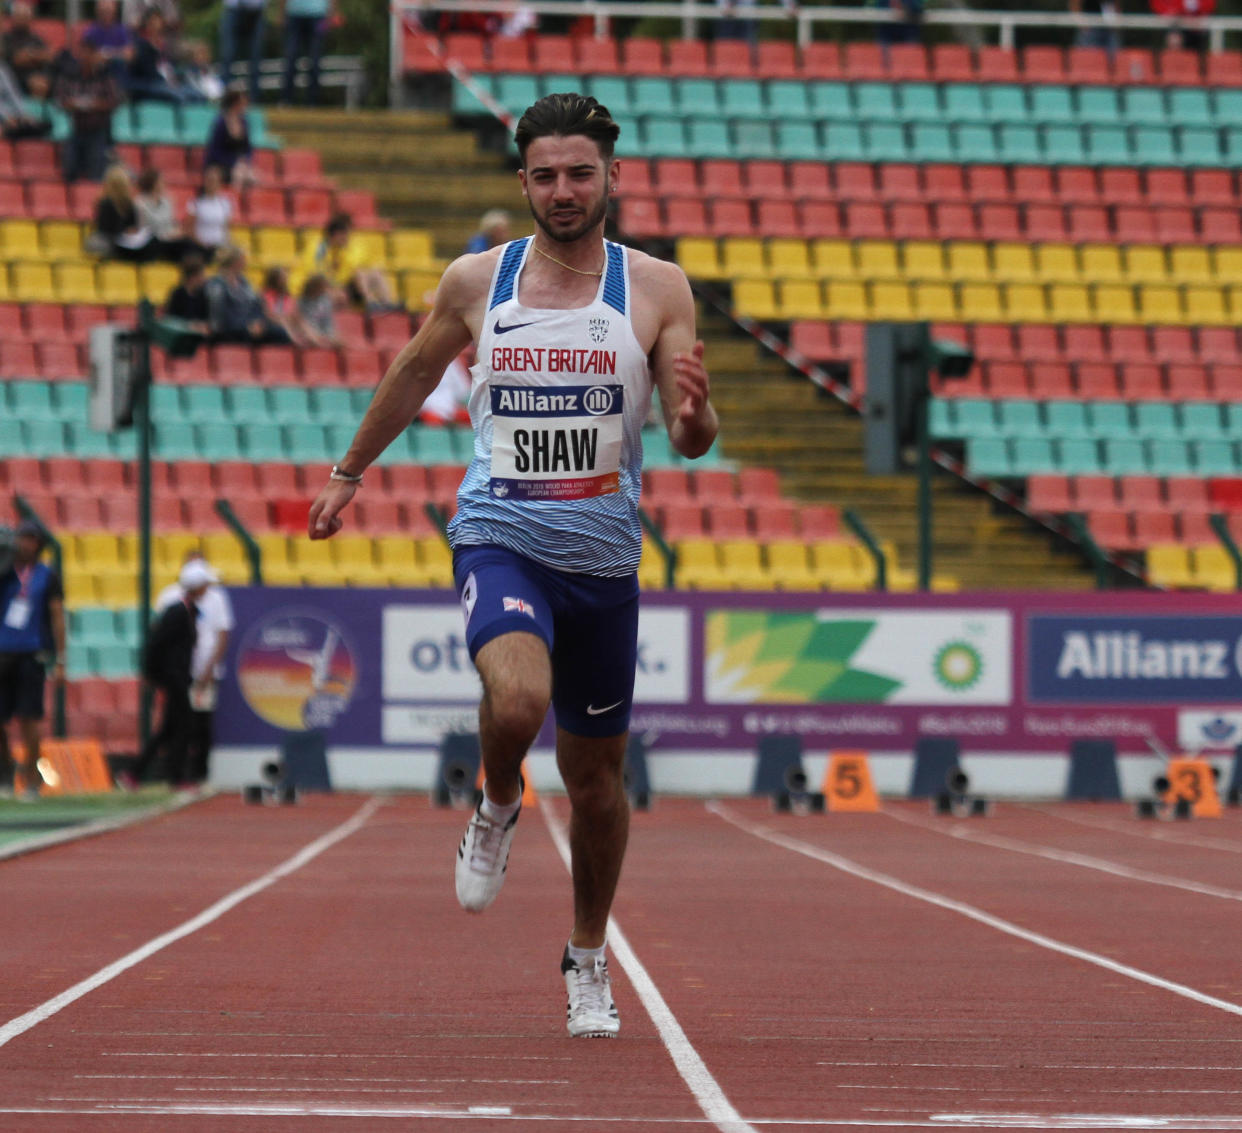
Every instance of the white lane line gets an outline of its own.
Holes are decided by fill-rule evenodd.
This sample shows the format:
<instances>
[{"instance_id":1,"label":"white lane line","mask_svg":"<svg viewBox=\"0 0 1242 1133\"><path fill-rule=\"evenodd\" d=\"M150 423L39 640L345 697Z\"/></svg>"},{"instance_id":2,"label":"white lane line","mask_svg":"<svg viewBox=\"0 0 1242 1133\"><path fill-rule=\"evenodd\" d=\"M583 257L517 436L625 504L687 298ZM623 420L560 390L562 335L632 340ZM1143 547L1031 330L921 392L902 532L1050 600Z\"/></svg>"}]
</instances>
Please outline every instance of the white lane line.
<instances>
[{"instance_id":1,"label":"white lane line","mask_svg":"<svg viewBox=\"0 0 1242 1133\"><path fill-rule=\"evenodd\" d=\"M884 887L909 897L960 915L1010 936L1213 1008L1242 1017L1242 1006L1106 957L1029 930L975 907L871 869L808 843L782 835L737 816L718 802L706 803L708 810L732 825L762 840L828 865L842 872Z\"/></svg>"},{"instance_id":2,"label":"white lane line","mask_svg":"<svg viewBox=\"0 0 1242 1133\"><path fill-rule=\"evenodd\" d=\"M753 1126L742 1119L692 1044L628 941L618 922L610 916L607 928L608 939L613 953L628 976L645 1009L651 1018L678 1072L691 1091L706 1117L723 1133L755 1133ZM567 869L571 869L571 855L567 833L547 800L541 798L540 803L544 819L557 850Z\"/></svg>"},{"instance_id":3,"label":"white lane line","mask_svg":"<svg viewBox=\"0 0 1242 1133\"><path fill-rule=\"evenodd\" d=\"M1135 820L1129 823L1116 823L1100 818L1088 818L1080 814L1062 813L1060 809L1038 806L1030 806L1035 812L1057 820L1072 824L1142 839L1148 841L1158 841L1172 845L1218 850L1227 853L1242 854L1242 843L1218 839L1197 837L1183 832L1175 835L1154 827L1149 821ZM1181 832L1185 827L1178 827Z\"/></svg>"},{"instance_id":4,"label":"white lane line","mask_svg":"<svg viewBox=\"0 0 1242 1133\"><path fill-rule=\"evenodd\" d=\"M888 818L941 836L966 840L1000 849L1094 870L1129 880L1178 889L1202 895L1233 901L1242 901L1242 891L1227 889L1186 879L1134 868L1102 858L1030 843L957 825L945 828L936 826L911 817L898 814L889 809L883 812Z\"/></svg>"},{"instance_id":5,"label":"white lane line","mask_svg":"<svg viewBox=\"0 0 1242 1133\"><path fill-rule=\"evenodd\" d=\"M155 938L49 1000L0 1026L0 1047L162 950L212 923L240 904L293 873L330 848L359 830L380 805L379 799L371 799L347 821L308 845L292 857L259 878L229 894L181 925Z\"/></svg>"}]
</instances>

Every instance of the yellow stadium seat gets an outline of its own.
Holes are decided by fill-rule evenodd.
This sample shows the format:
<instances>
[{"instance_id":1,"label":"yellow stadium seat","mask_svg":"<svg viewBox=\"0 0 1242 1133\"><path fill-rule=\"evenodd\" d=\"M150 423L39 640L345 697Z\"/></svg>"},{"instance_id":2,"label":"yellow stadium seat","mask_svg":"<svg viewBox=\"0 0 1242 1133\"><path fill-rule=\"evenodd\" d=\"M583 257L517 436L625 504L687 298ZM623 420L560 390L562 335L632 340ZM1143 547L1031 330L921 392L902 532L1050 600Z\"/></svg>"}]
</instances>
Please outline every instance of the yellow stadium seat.
<instances>
[{"instance_id":1,"label":"yellow stadium seat","mask_svg":"<svg viewBox=\"0 0 1242 1133\"><path fill-rule=\"evenodd\" d=\"M850 241L839 239L817 239L812 242L811 249L815 274L822 279L851 279L857 275L853 246Z\"/></svg>"},{"instance_id":2,"label":"yellow stadium seat","mask_svg":"<svg viewBox=\"0 0 1242 1133\"><path fill-rule=\"evenodd\" d=\"M909 280L941 281L946 278L944 252L943 244L936 241L910 241L905 243L902 253L903 275Z\"/></svg>"},{"instance_id":3,"label":"yellow stadium seat","mask_svg":"<svg viewBox=\"0 0 1242 1133\"><path fill-rule=\"evenodd\" d=\"M866 573L860 569L860 565L854 554L852 544L843 540L817 541L809 546L812 573L830 590L855 591L869 589L870 581Z\"/></svg>"},{"instance_id":4,"label":"yellow stadium seat","mask_svg":"<svg viewBox=\"0 0 1242 1133\"><path fill-rule=\"evenodd\" d=\"M407 307L416 311L429 310L433 304L441 272L421 270L408 270L401 273L401 286L395 289L402 297Z\"/></svg>"},{"instance_id":5,"label":"yellow stadium seat","mask_svg":"<svg viewBox=\"0 0 1242 1133\"><path fill-rule=\"evenodd\" d=\"M255 246L253 230L247 227L231 226L229 230L228 242L230 246L235 247L244 252L249 260L255 257Z\"/></svg>"},{"instance_id":6,"label":"yellow stadium seat","mask_svg":"<svg viewBox=\"0 0 1242 1133\"><path fill-rule=\"evenodd\" d=\"M765 550L770 579L773 585L782 590L817 590L822 588L822 581L811 568L807 548L800 540L778 540L767 544Z\"/></svg>"},{"instance_id":7,"label":"yellow stadium seat","mask_svg":"<svg viewBox=\"0 0 1242 1133\"><path fill-rule=\"evenodd\" d=\"M897 245L890 241L860 241L857 246L856 257L858 275L867 280L898 280L903 277L899 262Z\"/></svg>"},{"instance_id":8,"label":"yellow stadium seat","mask_svg":"<svg viewBox=\"0 0 1242 1133\"><path fill-rule=\"evenodd\" d=\"M1121 260L1120 249L1113 245L1089 244L1081 247L1079 257L1083 280L1095 284L1123 281L1124 276Z\"/></svg>"},{"instance_id":9,"label":"yellow stadium seat","mask_svg":"<svg viewBox=\"0 0 1242 1133\"><path fill-rule=\"evenodd\" d=\"M832 280L827 283L825 290L825 302L827 317L833 319L865 319L869 317L869 309L865 287L862 283Z\"/></svg>"},{"instance_id":10,"label":"yellow stadium seat","mask_svg":"<svg viewBox=\"0 0 1242 1133\"><path fill-rule=\"evenodd\" d=\"M75 568L96 571L116 571L131 565L124 558L121 542L116 535L104 532L78 534L61 542L66 556L66 565L72 564Z\"/></svg>"},{"instance_id":11,"label":"yellow stadium seat","mask_svg":"<svg viewBox=\"0 0 1242 1133\"><path fill-rule=\"evenodd\" d=\"M1140 321L1151 324L1158 323L1182 323L1185 317L1182 307L1181 294L1177 287L1157 284L1150 284L1138 287L1138 316Z\"/></svg>"},{"instance_id":12,"label":"yellow stadium seat","mask_svg":"<svg viewBox=\"0 0 1242 1133\"><path fill-rule=\"evenodd\" d=\"M955 242L947 245L947 271L950 279L960 282L980 282L992 280L992 270L987 245L976 242Z\"/></svg>"},{"instance_id":13,"label":"yellow stadium seat","mask_svg":"<svg viewBox=\"0 0 1242 1133\"><path fill-rule=\"evenodd\" d=\"M1074 245L1060 243L1047 243L1037 246L1035 253L1037 278L1044 283L1063 282L1077 282L1082 276L1077 249Z\"/></svg>"},{"instance_id":14,"label":"yellow stadium seat","mask_svg":"<svg viewBox=\"0 0 1242 1133\"><path fill-rule=\"evenodd\" d=\"M722 275L716 239L707 237L680 237L676 242L676 261L687 276L693 279L719 279Z\"/></svg>"},{"instance_id":15,"label":"yellow stadium seat","mask_svg":"<svg viewBox=\"0 0 1242 1133\"><path fill-rule=\"evenodd\" d=\"M772 588L772 581L764 565L760 546L757 542L748 539L722 540L718 549L722 573L731 589L767 590Z\"/></svg>"},{"instance_id":16,"label":"yellow stadium seat","mask_svg":"<svg viewBox=\"0 0 1242 1133\"><path fill-rule=\"evenodd\" d=\"M1236 246L1216 247L1212 253L1214 264L1214 276L1218 282L1229 284L1242 284L1242 247Z\"/></svg>"},{"instance_id":17,"label":"yellow stadium seat","mask_svg":"<svg viewBox=\"0 0 1242 1133\"><path fill-rule=\"evenodd\" d=\"M1096 320L1107 323L1131 323L1138 320L1138 312L1135 300L1135 290L1131 286L1122 284L1103 284L1093 287Z\"/></svg>"},{"instance_id":18,"label":"yellow stadium seat","mask_svg":"<svg viewBox=\"0 0 1242 1133\"><path fill-rule=\"evenodd\" d=\"M769 274L763 241L757 238L743 237L728 237L723 240L721 246L721 269L725 277L730 279L753 278L767 278Z\"/></svg>"},{"instance_id":19,"label":"yellow stadium seat","mask_svg":"<svg viewBox=\"0 0 1242 1133\"><path fill-rule=\"evenodd\" d=\"M132 572L118 573L98 574L94 583L100 605L115 608L135 605L138 597L138 580L136 574Z\"/></svg>"},{"instance_id":20,"label":"yellow stadium seat","mask_svg":"<svg viewBox=\"0 0 1242 1133\"><path fill-rule=\"evenodd\" d=\"M388 234L387 261L390 266L397 269L406 268L417 268L438 269L440 265L435 256L433 236L429 231L421 229L396 229Z\"/></svg>"},{"instance_id":21,"label":"yellow stadium seat","mask_svg":"<svg viewBox=\"0 0 1242 1133\"><path fill-rule=\"evenodd\" d=\"M85 260L74 263L57 263L53 265L53 275L56 291L61 302L70 303L91 304L99 302L94 266Z\"/></svg>"},{"instance_id":22,"label":"yellow stadium seat","mask_svg":"<svg viewBox=\"0 0 1242 1133\"><path fill-rule=\"evenodd\" d=\"M198 535L186 532L177 532L157 535L153 538L152 550L153 561L180 568L189 552L201 550L201 542ZM122 544L121 550L123 554L136 556L136 536L135 545L131 551Z\"/></svg>"},{"instance_id":23,"label":"yellow stadium seat","mask_svg":"<svg viewBox=\"0 0 1242 1133\"><path fill-rule=\"evenodd\" d=\"M954 288L946 283L917 282L911 286L914 314L917 319L937 321L956 321L959 317L959 310Z\"/></svg>"},{"instance_id":24,"label":"yellow stadium seat","mask_svg":"<svg viewBox=\"0 0 1242 1133\"><path fill-rule=\"evenodd\" d=\"M451 552L444 539L439 536L432 536L419 539L416 547L419 563L426 573L432 586L451 586L453 582L452 557Z\"/></svg>"},{"instance_id":25,"label":"yellow stadium seat","mask_svg":"<svg viewBox=\"0 0 1242 1133\"><path fill-rule=\"evenodd\" d=\"M76 260L83 258L82 235L81 227L74 221L44 221L40 226L40 237L42 253L45 258L52 260Z\"/></svg>"},{"instance_id":26,"label":"yellow stadium seat","mask_svg":"<svg viewBox=\"0 0 1242 1133\"><path fill-rule=\"evenodd\" d=\"M10 284L8 263L0 262L0 300L8 300L12 298Z\"/></svg>"},{"instance_id":27,"label":"yellow stadium seat","mask_svg":"<svg viewBox=\"0 0 1242 1133\"><path fill-rule=\"evenodd\" d=\"M1230 321L1226 310L1224 289L1218 287L1208 286L1193 286L1184 288L1184 301L1186 322L1193 324L1216 324Z\"/></svg>"},{"instance_id":28,"label":"yellow stadium seat","mask_svg":"<svg viewBox=\"0 0 1242 1133\"><path fill-rule=\"evenodd\" d=\"M1028 244L1009 242L998 242L993 249L993 273L997 280L1008 282L1030 282L1038 278L1033 248Z\"/></svg>"},{"instance_id":29,"label":"yellow stadium seat","mask_svg":"<svg viewBox=\"0 0 1242 1133\"><path fill-rule=\"evenodd\" d=\"M298 248L296 232L292 228L272 226L263 226L254 231L254 256L264 267L283 264L290 265L298 258Z\"/></svg>"},{"instance_id":30,"label":"yellow stadium seat","mask_svg":"<svg viewBox=\"0 0 1242 1133\"><path fill-rule=\"evenodd\" d=\"M1022 322L1026 321L1043 322L1048 320L1047 296L1043 287L1037 284L1015 284L1004 285L1005 306L1010 320Z\"/></svg>"},{"instance_id":31,"label":"yellow stadium seat","mask_svg":"<svg viewBox=\"0 0 1242 1133\"><path fill-rule=\"evenodd\" d=\"M351 239L354 244L363 249L368 262L376 266L388 266L387 245L384 232L372 229L355 229L352 234ZM314 243L321 238L322 234L315 230L311 230Z\"/></svg>"},{"instance_id":32,"label":"yellow stadium seat","mask_svg":"<svg viewBox=\"0 0 1242 1133\"><path fill-rule=\"evenodd\" d=\"M1193 585L1215 591L1233 591L1235 587L1235 570L1224 547L1217 544L1191 547L1190 552L1191 574Z\"/></svg>"},{"instance_id":33,"label":"yellow stadium seat","mask_svg":"<svg viewBox=\"0 0 1242 1133\"><path fill-rule=\"evenodd\" d=\"M1051 285L1048 289L1048 314L1053 321L1076 322L1090 321L1094 318L1089 289L1084 285L1065 283Z\"/></svg>"},{"instance_id":34,"label":"yellow stadium seat","mask_svg":"<svg viewBox=\"0 0 1242 1133\"><path fill-rule=\"evenodd\" d=\"M101 604L96 585L96 577L85 570L66 570L63 582L66 604L70 607L92 606Z\"/></svg>"},{"instance_id":35,"label":"yellow stadium seat","mask_svg":"<svg viewBox=\"0 0 1242 1133\"><path fill-rule=\"evenodd\" d=\"M872 317L878 319L905 320L913 317L913 308L909 285L903 282L878 282L870 285L871 307Z\"/></svg>"},{"instance_id":36,"label":"yellow stadium seat","mask_svg":"<svg viewBox=\"0 0 1242 1133\"><path fill-rule=\"evenodd\" d=\"M342 572L343 581L347 586L374 587L385 585L385 574L376 561L372 539L368 537L352 536L354 537L338 537L332 541L336 562Z\"/></svg>"},{"instance_id":37,"label":"yellow stadium seat","mask_svg":"<svg viewBox=\"0 0 1242 1133\"><path fill-rule=\"evenodd\" d=\"M391 535L377 537L372 545L377 567L389 584L409 586L425 585L425 574L418 565L413 541L405 536Z\"/></svg>"},{"instance_id":38,"label":"yellow stadium seat","mask_svg":"<svg viewBox=\"0 0 1242 1133\"><path fill-rule=\"evenodd\" d=\"M38 226L33 220L9 219L0 223L0 256L8 260L37 260L42 258L42 252Z\"/></svg>"},{"instance_id":39,"label":"yellow stadium seat","mask_svg":"<svg viewBox=\"0 0 1242 1133\"><path fill-rule=\"evenodd\" d=\"M1193 284L1197 283L1210 284L1216 281L1209 251L1206 247L1182 245L1170 249L1170 275L1173 280L1183 284Z\"/></svg>"},{"instance_id":40,"label":"yellow stadium seat","mask_svg":"<svg viewBox=\"0 0 1242 1133\"><path fill-rule=\"evenodd\" d=\"M767 280L744 279L733 282L733 306L736 314L759 320L774 320L778 318L774 285Z\"/></svg>"},{"instance_id":41,"label":"yellow stadium seat","mask_svg":"<svg viewBox=\"0 0 1242 1133\"><path fill-rule=\"evenodd\" d=\"M825 309L820 290L819 281L812 279L779 280L777 286L779 312L782 319L819 319L825 317Z\"/></svg>"},{"instance_id":42,"label":"yellow stadium seat","mask_svg":"<svg viewBox=\"0 0 1242 1133\"><path fill-rule=\"evenodd\" d=\"M26 261L18 261L10 265L11 292L14 299L23 302L40 302L53 303L58 301L51 265L45 262Z\"/></svg>"},{"instance_id":43,"label":"yellow stadium seat","mask_svg":"<svg viewBox=\"0 0 1242 1133\"><path fill-rule=\"evenodd\" d=\"M973 322L999 322L1003 317L1000 289L996 285L985 283L964 283L958 289L960 316L963 320Z\"/></svg>"},{"instance_id":44,"label":"yellow stadium seat","mask_svg":"<svg viewBox=\"0 0 1242 1133\"><path fill-rule=\"evenodd\" d=\"M247 565L243 548L237 537L230 532L213 532L202 536L199 541L204 556L216 570L221 570L228 564L235 563L243 567ZM284 536L259 535L256 539L261 548L264 567L271 560L278 557L275 552L276 548L272 545L275 540L286 541ZM279 557L285 557L283 552Z\"/></svg>"},{"instance_id":45,"label":"yellow stadium seat","mask_svg":"<svg viewBox=\"0 0 1242 1133\"><path fill-rule=\"evenodd\" d=\"M139 285L143 296L160 306L179 282L179 270L171 263L151 263L139 266Z\"/></svg>"},{"instance_id":46,"label":"yellow stadium seat","mask_svg":"<svg viewBox=\"0 0 1242 1133\"><path fill-rule=\"evenodd\" d=\"M768 263L770 275L779 278L810 278L816 275L811 265L809 244L805 240L790 238L773 238L768 243Z\"/></svg>"},{"instance_id":47,"label":"yellow stadium seat","mask_svg":"<svg viewBox=\"0 0 1242 1133\"><path fill-rule=\"evenodd\" d=\"M1123 253L1125 278L1131 283L1165 283L1169 278L1167 258L1163 247L1155 245L1134 245L1124 249ZM1203 252L1204 268L1207 266L1206 249L1195 249Z\"/></svg>"},{"instance_id":48,"label":"yellow stadium seat","mask_svg":"<svg viewBox=\"0 0 1242 1133\"><path fill-rule=\"evenodd\" d=\"M678 587L693 589L727 589L728 584L721 570L715 542L704 539L688 539L679 541L676 546L677 559L676 578Z\"/></svg>"},{"instance_id":49,"label":"yellow stadium seat","mask_svg":"<svg viewBox=\"0 0 1242 1133\"><path fill-rule=\"evenodd\" d=\"M666 580L666 564L663 556L652 539L644 538L641 556L637 573L640 586L643 590L661 590L665 588Z\"/></svg>"},{"instance_id":50,"label":"yellow stadium seat","mask_svg":"<svg viewBox=\"0 0 1242 1133\"><path fill-rule=\"evenodd\" d=\"M136 267L128 263L105 262L100 264L96 270L97 289L99 297L99 302L112 305L123 305L136 304L140 297Z\"/></svg>"},{"instance_id":51,"label":"yellow stadium seat","mask_svg":"<svg viewBox=\"0 0 1242 1133\"><path fill-rule=\"evenodd\" d=\"M1158 544L1150 546L1146 549L1146 562L1149 582L1154 585L1177 589L1188 587L1193 583L1188 548L1180 544Z\"/></svg>"},{"instance_id":52,"label":"yellow stadium seat","mask_svg":"<svg viewBox=\"0 0 1242 1133\"><path fill-rule=\"evenodd\" d=\"M335 560L335 549L329 541L312 541L307 538L296 538L291 541L291 565L306 585L317 586L343 586L346 581L344 573Z\"/></svg>"}]
</instances>

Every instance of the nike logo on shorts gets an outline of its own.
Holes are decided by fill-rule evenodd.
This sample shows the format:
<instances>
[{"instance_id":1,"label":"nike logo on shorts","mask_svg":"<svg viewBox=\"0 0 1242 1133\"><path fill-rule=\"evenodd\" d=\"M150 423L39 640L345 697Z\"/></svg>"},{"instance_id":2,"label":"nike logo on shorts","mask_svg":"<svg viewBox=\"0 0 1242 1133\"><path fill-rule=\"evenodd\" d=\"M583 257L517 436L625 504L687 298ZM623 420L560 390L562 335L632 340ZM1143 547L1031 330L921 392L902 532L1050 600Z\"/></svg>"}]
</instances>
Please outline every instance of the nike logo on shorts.
<instances>
[{"instance_id":1,"label":"nike logo on shorts","mask_svg":"<svg viewBox=\"0 0 1242 1133\"><path fill-rule=\"evenodd\" d=\"M588 705L586 711L588 715L593 716L603 715L615 709L625 702L619 699L618 701L605 707L597 708L593 705Z\"/></svg>"},{"instance_id":2,"label":"nike logo on shorts","mask_svg":"<svg viewBox=\"0 0 1242 1133\"><path fill-rule=\"evenodd\" d=\"M493 328L493 334L500 335L532 325L536 321L531 321L518 324L502 325L498 319Z\"/></svg>"}]
</instances>

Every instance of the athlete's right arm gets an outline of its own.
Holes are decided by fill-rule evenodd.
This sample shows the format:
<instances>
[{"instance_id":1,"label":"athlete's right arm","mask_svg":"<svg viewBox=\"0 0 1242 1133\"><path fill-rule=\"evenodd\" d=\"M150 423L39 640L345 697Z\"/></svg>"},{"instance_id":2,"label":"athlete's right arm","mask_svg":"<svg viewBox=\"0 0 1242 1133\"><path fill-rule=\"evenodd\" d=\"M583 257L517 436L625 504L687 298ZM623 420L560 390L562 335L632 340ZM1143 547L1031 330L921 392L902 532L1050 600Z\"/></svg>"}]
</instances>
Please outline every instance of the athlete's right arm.
<instances>
[{"instance_id":1,"label":"athlete's right arm","mask_svg":"<svg viewBox=\"0 0 1242 1133\"><path fill-rule=\"evenodd\" d=\"M381 381L348 450L339 465L342 471L358 477L413 420L425 399L440 381L448 364L473 340L472 309L485 298L494 258L486 254L463 257L448 266L440 282L432 310L410 342L397 354ZM341 480L329 480L311 507L308 526L310 539L324 539L336 533L343 526L339 514L353 497L357 485Z\"/></svg>"}]
</instances>

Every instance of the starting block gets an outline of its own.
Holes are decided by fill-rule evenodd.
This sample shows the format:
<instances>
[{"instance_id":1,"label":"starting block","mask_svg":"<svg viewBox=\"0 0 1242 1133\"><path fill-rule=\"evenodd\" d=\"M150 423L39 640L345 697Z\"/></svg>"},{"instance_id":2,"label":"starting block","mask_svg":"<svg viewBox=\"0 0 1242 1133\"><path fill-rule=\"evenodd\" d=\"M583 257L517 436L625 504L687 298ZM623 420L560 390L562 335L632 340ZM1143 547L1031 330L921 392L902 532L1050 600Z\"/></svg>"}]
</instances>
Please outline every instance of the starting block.
<instances>
[{"instance_id":1,"label":"starting block","mask_svg":"<svg viewBox=\"0 0 1242 1133\"><path fill-rule=\"evenodd\" d=\"M773 795L773 805L776 812L803 814L825 812L826 800L824 793L807 791L808 778L800 765L787 768L784 777L784 788Z\"/></svg>"},{"instance_id":2,"label":"starting block","mask_svg":"<svg viewBox=\"0 0 1242 1133\"><path fill-rule=\"evenodd\" d=\"M821 789L830 812L874 812L879 810L878 798L872 779L866 753L861 751L835 751L830 753Z\"/></svg>"},{"instance_id":3,"label":"starting block","mask_svg":"<svg viewBox=\"0 0 1242 1133\"><path fill-rule=\"evenodd\" d=\"M262 774L264 782L260 784L250 784L243 787L242 792L243 801L248 805L292 805L298 803L297 787L287 778L285 765L278 761L272 761L263 765Z\"/></svg>"},{"instance_id":4,"label":"starting block","mask_svg":"<svg viewBox=\"0 0 1242 1133\"><path fill-rule=\"evenodd\" d=\"M936 794L932 802L933 812L938 815L950 815L958 817L987 817L991 812L991 802L983 797L969 795L969 776L958 766L953 766L946 775L945 788Z\"/></svg>"}]
</instances>

